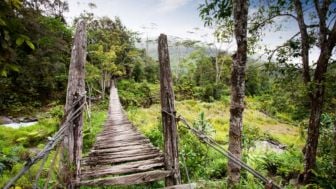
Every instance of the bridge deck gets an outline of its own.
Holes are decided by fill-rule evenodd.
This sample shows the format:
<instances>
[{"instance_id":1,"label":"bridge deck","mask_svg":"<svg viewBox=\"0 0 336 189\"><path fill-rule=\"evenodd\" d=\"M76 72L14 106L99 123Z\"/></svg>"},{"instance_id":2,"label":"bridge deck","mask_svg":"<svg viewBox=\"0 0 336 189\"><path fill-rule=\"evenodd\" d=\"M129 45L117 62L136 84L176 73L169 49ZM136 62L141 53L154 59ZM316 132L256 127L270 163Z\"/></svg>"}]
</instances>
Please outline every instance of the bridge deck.
<instances>
[{"instance_id":1,"label":"bridge deck","mask_svg":"<svg viewBox=\"0 0 336 189\"><path fill-rule=\"evenodd\" d=\"M103 130L97 137L94 145L90 152L87 156L82 158L81 165L82 169L80 185L94 186L113 185L131 185L163 179L170 175L170 171L165 171L163 154L157 148L153 146L147 138L140 133L128 119L124 113L118 96L118 92L114 85L111 88L109 107L109 114Z\"/></svg>"}]
</instances>

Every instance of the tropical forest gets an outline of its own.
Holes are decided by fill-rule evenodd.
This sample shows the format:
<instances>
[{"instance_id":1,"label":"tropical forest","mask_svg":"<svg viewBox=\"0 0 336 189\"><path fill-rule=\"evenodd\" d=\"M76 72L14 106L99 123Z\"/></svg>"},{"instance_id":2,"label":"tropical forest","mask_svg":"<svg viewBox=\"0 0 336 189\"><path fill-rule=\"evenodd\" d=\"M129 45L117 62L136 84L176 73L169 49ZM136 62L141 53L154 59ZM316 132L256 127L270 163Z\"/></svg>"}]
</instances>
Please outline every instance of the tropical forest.
<instances>
[{"instance_id":1,"label":"tropical forest","mask_svg":"<svg viewBox=\"0 0 336 189\"><path fill-rule=\"evenodd\" d=\"M264 189L336 189L336 0L85 0L0 0L0 187L6 189L90 188L119 189Z\"/></svg>"}]
</instances>

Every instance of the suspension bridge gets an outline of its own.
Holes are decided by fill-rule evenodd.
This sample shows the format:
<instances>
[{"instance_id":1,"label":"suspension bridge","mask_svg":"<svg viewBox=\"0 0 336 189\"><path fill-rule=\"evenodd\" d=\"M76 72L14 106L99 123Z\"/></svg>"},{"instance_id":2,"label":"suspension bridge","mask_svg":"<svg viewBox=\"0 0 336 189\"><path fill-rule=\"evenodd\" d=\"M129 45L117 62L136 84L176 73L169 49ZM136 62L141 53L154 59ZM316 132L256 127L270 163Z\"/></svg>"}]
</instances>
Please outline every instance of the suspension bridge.
<instances>
[{"instance_id":1,"label":"suspension bridge","mask_svg":"<svg viewBox=\"0 0 336 189\"><path fill-rule=\"evenodd\" d=\"M271 181L237 158L212 139L189 125L187 121L181 116L177 116L174 105L174 97L168 49L167 37L161 33L158 42L158 47L160 67L160 86L162 119L164 142L164 147L163 152L151 144L150 140L140 133L137 129L128 119L122 108L115 82L111 82L108 116L103 128L102 132L97 135L95 143L88 154L82 157L82 146L83 108L85 105L85 98L84 66L86 59L86 38L85 25L83 21L78 21L71 58L68 83L67 98L65 108L65 115L60 125L60 129L50 138L44 149L39 152L36 156L28 160L22 169L18 172L16 176L9 180L4 189L8 189L14 186L15 182L31 168L35 164L41 160L40 170L36 176L34 188L38 188L37 185L41 171L50 152L61 144L63 152L61 161L62 165L61 167L62 173L65 178L64 183L64 187L69 188L79 188L82 186L104 186L131 185L151 182L159 180L165 180L166 189L191 189L195 188L195 184L181 184L181 179L179 165L179 156L177 134L177 121L179 120L194 134L202 141L216 150L232 161L238 166L240 166L262 181L268 189L279 189L280 187L272 183ZM48 183L46 183L44 188L48 188Z\"/></svg>"}]
</instances>

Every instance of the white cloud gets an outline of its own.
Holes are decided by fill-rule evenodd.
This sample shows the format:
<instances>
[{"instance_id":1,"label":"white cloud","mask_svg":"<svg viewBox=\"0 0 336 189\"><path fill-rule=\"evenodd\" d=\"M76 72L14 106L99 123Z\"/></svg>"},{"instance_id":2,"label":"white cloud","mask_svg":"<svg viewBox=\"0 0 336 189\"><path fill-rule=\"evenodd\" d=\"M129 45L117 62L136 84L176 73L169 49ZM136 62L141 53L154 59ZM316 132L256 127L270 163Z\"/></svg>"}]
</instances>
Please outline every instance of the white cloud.
<instances>
[{"instance_id":1,"label":"white cloud","mask_svg":"<svg viewBox=\"0 0 336 189\"><path fill-rule=\"evenodd\" d=\"M162 12L169 12L177 9L183 6L189 2L191 0L160 0L159 7L159 11Z\"/></svg>"}]
</instances>

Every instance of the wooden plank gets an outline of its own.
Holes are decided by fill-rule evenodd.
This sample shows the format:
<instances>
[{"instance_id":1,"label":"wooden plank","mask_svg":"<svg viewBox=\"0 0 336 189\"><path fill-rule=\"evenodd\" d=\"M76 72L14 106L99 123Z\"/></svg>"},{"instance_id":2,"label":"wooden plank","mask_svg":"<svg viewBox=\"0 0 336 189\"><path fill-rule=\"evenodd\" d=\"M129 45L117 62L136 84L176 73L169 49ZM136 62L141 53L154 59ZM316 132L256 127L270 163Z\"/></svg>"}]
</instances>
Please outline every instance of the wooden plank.
<instances>
[{"instance_id":1,"label":"wooden plank","mask_svg":"<svg viewBox=\"0 0 336 189\"><path fill-rule=\"evenodd\" d=\"M107 142L124 141L132 141L141 139L145 139L145 137L141 135L137 134L127 134L129 135L113 136L106 136L102 138L98 138L96 141L96 143Z\"/></svg>"},{"instance_id":2,"label":"wooden plank","mask_svg":"<svg viewBox=\"0 0 336 189\"><path fill-rule=\"evenodd\" d=\"M116 128L105 128L107 129L101 132L103 133L100 133L100 136L105 135L113 135L117 134L121 132L131 132L136 133L137 131L134 127L130 126L124 126L126 127Z\"/></svg>"},{"instance_id":3,"label":"wooden plank","mask_svg":"<svg viewBox=\"0 0 336 189\"><path fill-rule=\"evenodd\" d=\"M94 145L93 149L101 149L114 148L127 146L136 145L146 144L150 143L150 140L146 138L146 139L134 141L132 142L130 142L126 141L128 142L112 143L101 143L101 145L95 144Z\"/></svg>"},{"instance_id":4,"label":"wooden plank","mask_svg":"<svg viewBox=\"0 0 336 189\"><path fill-rule=\"evenodd\" d=\"M124 128L124 130L114 131L105 131L98 135L99 136L113 136L122 134L127 133L133 132L131 133L137 132L137 129L133 127L126 127L128 128ZM139 134L143 135L140 133L139 133Z\"/></svg>"},{"instance_id":5,"label":"wooden plank","mask_svg":"<svg viewBox=\"0 0 336 189\"><path fill-rule=\"evenodd\" d=\"M158 149L148 148L146 149L137 149L124 151L111 153L105 152L107 153L100 153L90 154L89 158L93 160L100 159L112 158L127 157L136 156L140 154L146 154L153 153L160 154L160 151Z\"/></svg>"},{"instance_id":6,"label":"wooden plank","mask_svg":"<svg viewBox=\"0 0 336 189\"><path fill-rule=\"evenodd\" d=\"M110 114L110 118L114 118L116 116L125 116L125 114L123 112L119 111L114 111L110 112L109 116Z\"/></svg>"},{"instance_id":7,"label":"wooden plank","mask_svg":"<svg viewBox=\"0 0 336 189\"><path fill-rule=\"evenodd\" d=\"M81 179L86 178L94 178L103 177L109 175L123 174L130 173L141 172L148 171L154 168L164 167L163 157L146 160L139 161L116 165L117 166L111 166L110 168L100 169L94 168L89 171L82 172Z\"/></svg>"},{"instance_id":8,"label":"wooden plank","mask_svg":"<svg viewBox=\"0 0 336 189\"><path fill-rule=\"evenodd\" d=\"M111 142L117 143L123 141L127 142L126 141L132 142L131 141L133 142L139 140L145 139L145 137L140 135L141 136L137 136L127 137L129 138L125 137L112 138L108 139L109 138L105 139L101 139L96 141L96 144L101 144L105 142L106 144L106 142L113 143Z\"/></svg>"},{"instance_id":9,"label":"wooden plank","mask_svg":"<svg viewBox=\"0 0 336 189\"><path fill-rule=\"evenodd\" d=\"M172 171L154 170L156 171L151 171L140 173L123 176L118 177L106 178L91 180L83 180L78 183L79 185L86 186L98 186L117 185L130 185L144 183L162 179L170 175Z\"/></svg>"},{"instance_id":10,"label":"wooden plank","mask_svg":"<svg viewBox=\"0 0 336 189\"><path fill-rule=\"evenodd\" d=\"M97 139L95 140L100 141L108 140L108 141L112 139L114 140L125 139L135 137L140 137L145 138L144 136L139 134L140 133L131 132L127 132L122 134L116 135L109 135L101 136L97 136Z\"/></svg>"},{"instance_id":11,"label":"wooden plank","mask_svg":"<svg viewBox=\"0 0 336 189\"><path fill-rule=\"evenodd\" d=\"M123 157L115 158L105 159L101 159L94 161L92 161L87 158L83 158L81 161L81 165L86 165L90 166L97 165L105 165L110 164L123 163L133 161L143 160L148 159L159 157L163 157L163 155L162 154L150 153L151 154L146 154L140 155L142 154L135 156L127 157L121 158Z\"/></svg>"},{"instance_id":12,"label":"wooden plank","mask_svg":"<svg viewBox=\"0 0 336 189\"><path fill-rule=\"evenodd\" d=\"M107 139L119 137L124 136L136 136L134 135L140 136L144 136L139 134L140 133L129 131L122 131L124 132L119 132L114 134L112 133L111 133L104 135L97 136L97 139L101 140L102 139Z\"/></svg>"},{"instance_id":13,"label":"wooden plank","mask_svg":"<svg viewBox=\"0 0 336 189\"><path fill-rule=\"evenodd\" d=\"M116 120L108 120L106 123L106 124L111 125L119 125L126 124L130 124L130 121L129 120L125 118L126 119Z\"/></svg>"},{"instance_id":14,"label":"wooden plank","mask_svg":"<svg viewBox=\"0 0 336 189\"><path fill-rule=\"evenodd\" d=\"M132 128L132 130L137 129L130 124L121 124L123 125L113 126L105 126L104 130L102 130L102 133L111 133L119 131L127 130L131 130Z\"/></svg>"},{"instance_id":15,"label":"wooden plank","mask_svg":"<svg viewBox=\"0 0 336 189\"><path fill-rule=\"evenodd\" d=\"M163 188L164 189L196 189L196 183L189 183L191 184L187 184L175 185Z\"/></svg>"},{"instance_id":16,"label":"wooden plank","mask_svg":"<svg viewBox=\"0 0 336 189\"><path fill-rule=\"evenodd\" d=\"M150 144L143 144L139 145L134 145L121 147L113 148L102 149L94 150L90 150L90 153L88 154L101 153L109 153L125 151L137 149L149 149L147 148L157 149L157 148Z\"/></svg>"},{"instance_id":17,"label":"wooden plank","mask_svg":"<svg viewBox=\"0 0 336 189\"><path fill-rule=\"evenodd\" d=\"M122 115L122 116L117 115L119 116L114 116L114 117L109 119L108 122L108 123L112 123L118 121L128 121L128 119L126 116Z\"/></svg>"}]
</instances>

